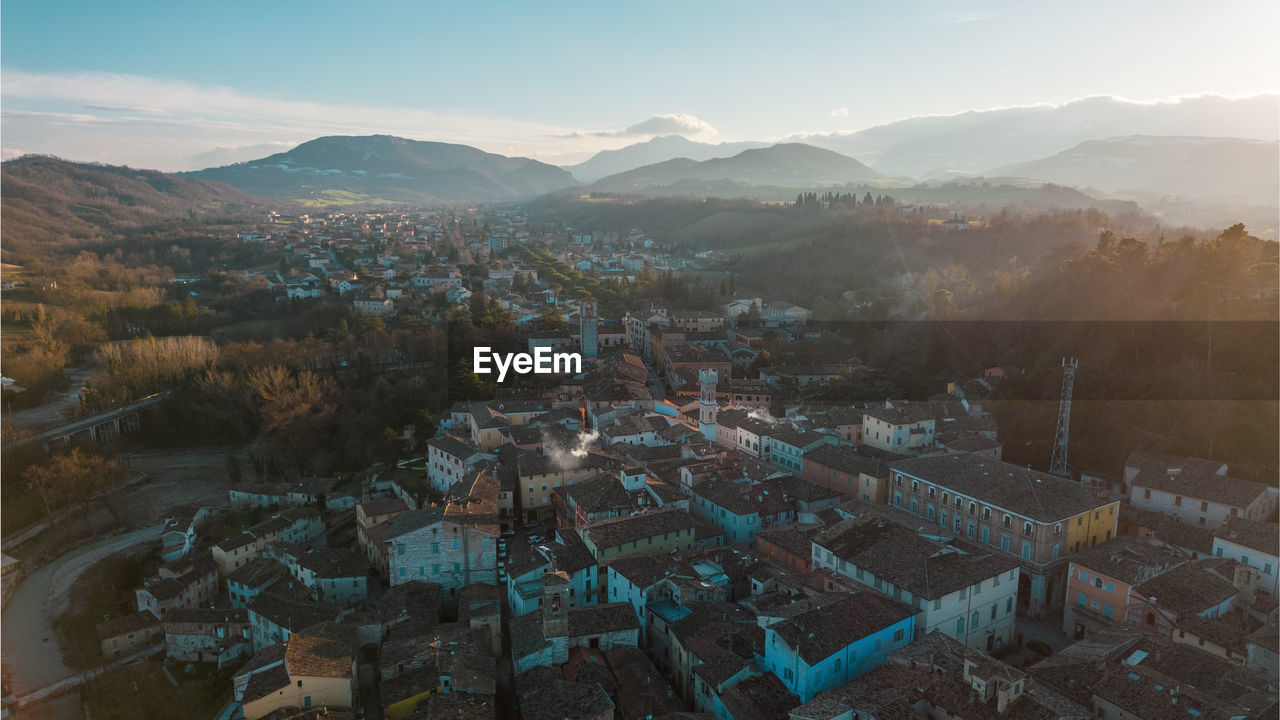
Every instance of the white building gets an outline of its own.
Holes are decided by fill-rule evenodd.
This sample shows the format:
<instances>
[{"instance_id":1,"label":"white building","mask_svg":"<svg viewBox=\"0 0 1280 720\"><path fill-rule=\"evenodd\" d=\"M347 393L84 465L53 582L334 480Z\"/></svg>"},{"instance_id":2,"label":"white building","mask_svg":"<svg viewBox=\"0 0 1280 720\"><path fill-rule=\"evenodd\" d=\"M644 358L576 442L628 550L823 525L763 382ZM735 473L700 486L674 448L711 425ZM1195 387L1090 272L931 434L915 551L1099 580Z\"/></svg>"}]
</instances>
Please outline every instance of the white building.
<instances>
[{"instance_id":1,"label":"white building","mask_svg":"<svg viewBox=\"0 0 1280 720\"><path fill-rule=\"evenodd\" d=\"M920 610L915 626L917 639L935 629L974 649L990 652L1014 641L1019 567L1017 560L963 540L909 528L884 517L869 514L837 523L812 541L811 567L827 569L837 576L874 589Z\"/></svg>"}]
</instances>

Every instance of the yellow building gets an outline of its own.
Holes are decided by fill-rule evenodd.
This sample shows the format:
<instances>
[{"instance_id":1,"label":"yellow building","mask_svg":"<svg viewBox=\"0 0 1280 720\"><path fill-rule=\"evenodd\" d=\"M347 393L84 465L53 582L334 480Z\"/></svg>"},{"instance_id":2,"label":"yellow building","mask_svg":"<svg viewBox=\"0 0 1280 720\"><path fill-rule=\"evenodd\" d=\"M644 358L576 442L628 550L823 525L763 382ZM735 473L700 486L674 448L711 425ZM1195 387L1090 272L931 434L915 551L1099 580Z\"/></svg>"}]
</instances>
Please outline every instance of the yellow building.
<instances>
[{"instance_id":1,"label":"yellow building","mask_svg":"<svg viewBox=\"0 0 1280 720\"><path fill-rule=\"evenodd\" d=\"M578 531L588 549L599 564L629 554L658 550L664 551L685 550L693 547L695 540L695 521L686 511L672 508L634 515L597 521Z\"/></svg>"}]
</instances>

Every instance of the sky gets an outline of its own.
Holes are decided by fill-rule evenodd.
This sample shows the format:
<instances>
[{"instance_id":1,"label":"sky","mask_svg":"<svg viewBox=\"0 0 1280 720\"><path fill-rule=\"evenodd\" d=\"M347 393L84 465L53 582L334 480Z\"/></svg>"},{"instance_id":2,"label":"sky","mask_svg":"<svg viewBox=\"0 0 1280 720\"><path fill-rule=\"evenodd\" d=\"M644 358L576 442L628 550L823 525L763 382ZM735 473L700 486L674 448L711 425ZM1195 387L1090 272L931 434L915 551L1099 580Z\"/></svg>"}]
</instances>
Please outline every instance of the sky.
<instances>
[{"instance_id":1,"label":"sky","mask_svg":"<svg viewBox=\"0 0 1280 720\"><path fill-rule=\"evenodd\" d=\"M1061 104L1076 98L1103 94L1144 101L1205 94L1240 96L1280 90L1280 4L1272 0L1240 0L1227 3L1152 1L1048 3L1002 2L759 3L714 1L429 3L425 2L202 2L5 0L0 6L0 141L5 159L32 151L70 158L176 171L272 153L321 135L382 133L475 145L489 151L563 164L581 161L597 151L672 133L707 142L777 139L801 133L854 131L908 117L1033 104Z\"/></svg>"}]
</instances>

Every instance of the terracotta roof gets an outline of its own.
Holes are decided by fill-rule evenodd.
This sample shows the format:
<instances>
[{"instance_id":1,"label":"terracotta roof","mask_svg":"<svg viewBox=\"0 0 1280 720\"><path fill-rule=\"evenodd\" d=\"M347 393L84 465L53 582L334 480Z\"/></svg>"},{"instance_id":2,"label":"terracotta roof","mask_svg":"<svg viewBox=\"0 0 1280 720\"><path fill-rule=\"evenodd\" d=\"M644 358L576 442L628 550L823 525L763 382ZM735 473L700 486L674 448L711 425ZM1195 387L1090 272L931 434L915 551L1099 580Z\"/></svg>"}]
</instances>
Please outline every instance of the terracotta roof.
<instances>
[{"instance_id":1,"label":"terracotta roof","mask_svg":"<svg viewBox=\"0 0 1280 720\"><path fill-rule=\"evenodd\" d=\"M925 481L1017 514L1043 522L1053 522L1108 505L1111 501L1099 499L1090 488L1061 477L978 455L966 454L946 454L898 461L891 464L891 469L911 475Z\"/></svg>"},{"instance_id":2,"label":"terracotta roof","mask_svg":"<svg viewBox=\"0 0 1280 720\"><path fill-rule=\"evenodd\" d=\"M321 677L350 677L354 658L353 650L350 644L340 639L300 633L290 637L286 647L285 660L290 676Z\"/></svg>"}]
</instances>

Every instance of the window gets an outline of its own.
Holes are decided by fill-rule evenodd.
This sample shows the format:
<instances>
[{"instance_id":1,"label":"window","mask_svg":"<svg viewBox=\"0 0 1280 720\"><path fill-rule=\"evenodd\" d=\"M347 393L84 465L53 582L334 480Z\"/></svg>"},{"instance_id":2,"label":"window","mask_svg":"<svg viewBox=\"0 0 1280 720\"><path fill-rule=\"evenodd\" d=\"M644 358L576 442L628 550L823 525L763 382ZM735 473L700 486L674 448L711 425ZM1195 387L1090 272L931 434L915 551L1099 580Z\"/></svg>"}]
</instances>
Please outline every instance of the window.
<instances>
[{"instance_id":1,"label":"window","mask_svg":"<svg viewBox=\"0 0 1280 720\"><path fill-rule=\"evenodd\" d=\"M1030 537L1033 535L1033 524L1030 522L1024 522L1023 535Z\"/></svg>"},{"instance_id":2,"label":"window","mask_svg":"<svg viewBox=\"0 0 1280 720\"><path fill-rule=\"evenodd\" d=\"M954 507L958 510L962 509L963 502L961 498L957 496L954 501Z\"/></svg>"},{"instance_id":3,"label":"window","mask_svg":"<svg viewBox=\"0 0 1280 720\"><path fill-rule=\"evenodd\" d=\"M1096 588L1102 588L1103 584L1100 577L1094 577L1093 583Z\"/></svg>"},{"instance_id":4,"label":"window","mask_svg":"<svg viewBox=\"0 0 1280 720\"><path fill-rule=\"evenodd\" d=\"M962 616L961 618L957 618L956 627L956 634L959 635L964 633L965 629L965 620Z\"/></svg>"},{"instance_id":5,"label":"window","mask_svg":"<svg viewBox=\"0 0 1280 720\"><path fill-rule=\"evenodd\" d=\"M1011 613L1013 605L1013 597L1011 596L1006 599L1006 614Z\"/></svg>"},{"instance_id":6,"label":"window","mask_svg":"<svg viewBox=\"0 0 1280 720\"><path fill-rule=\"evenodd\" d=\"M1180 496L1175 496L1175 506L1181 506L1182 504L1182 496L1178 495Z\"/></svg>"},{"instance_id":7,"label":"window","mask_svg":"<svg viewBox=\"0 0 1280 720\"><path fill-rule=\"evenodd\" d=\"M896 628L894 634L894 641L897 642L902 640L904 636L904 628ZM837 661L837 671L839 668L839 658Z\"/></svg>"},{"instance_id":8,"label":"window","mask_svg":"<svg viewBox=\"0 0 1280 720\"><path fill-rule=\"evenodd\" d=\"M439 543L432 543L432 550L431 550L433 554L439 553Z\"/></svg>"},{"instance_id":9,"label":"window","mask_svg":"<svg viewBox=\"0 0 1280 720\"><path fill-rule=\"evenodd\" d=\"M1086 594L1082 593L1078 593L1077 604L1081 606L1087 606Z\"/></svg>"},{"instance_id":10,"label":"window","mask_svg":"<svg viewBox=\"0 0 1280 720\"><path fill-rule=\"evenodd\" d=\"M910 501L910 512L913 514L918 514L918 501L913 497Z\"/></svg>"},{"instance_id":11,"label":"window","mask_svg":"<svg viewBox=\"0 0 1280 720\"><path fill-rule=\"evenodd\" d=\"M1000 547L1002 551L1009 552L1011 547L1009 535L1002 532L1000 542Z\"/></svg>"},{"instance_id":12,"label":"window","mask_svg":"<svg viewBox=\"0 0 1280 720\"><path fill-rule=\"evenodd\" d=\"M901 487L903 482L901 474L896 474L894 479L896 487Z\"/></svg>"},{"instance_id":13,"label":"window","mask_svg":"<svg viewBox=\"0 0 1280 720\"><path fill-rule=\"evenodd\" d=\"M1151 490L1149 489L1144 489L1143 496L1144 499L1150 499L1151 497Z\"/></svg>"},{"instance_id":14,"label":"window","mask_svg":"<svg viewBox=\"0 0 1280 720\"><path fill-rule=\"evenodd\" d=\"M990 609L990 620L994 621L997 617L998 612L998 608L997 604L993 604Z\"/></svg>"},{"instance_id":15,"label":"window","mask_svg":"<svg viewBox=\"0 0 1280 720\"><path fill-rule=\"evenodd\" d=\"M1115 582L1106 582L1106 591L1111 594L1115 593Z\"/></svg>"},{"instance_id":16,"label":"window","mask_svg":"<svg viewBox=\"0 0 1280 720\"><path fill-rule=\"evenodd\" d=\"M980 623L980 614L977 610L971 613L970 626L973 628L977 628Z\"/></svg>"},{"instance_id":17,"label":"window","mask_svg":"<svg viewBox=\"0 0 1280 720\"><path fill-rule=\"evenodd\" d=\"M1011 524L1012 520L1011 515L1005 514L1002 521L1002 526L1007 529L1011 528Z\"/></svg>"},{"instance_id":18,"label":"window","mask_svg":"<svg viewBox=\"0 0 1280 720\"><path fill-rule=\"evenodd\" d=\"M935 517L935 510L934 506L930 504L931 505L926 505L926 517L929 521L933 521Z\"/></svg>"},{"instance_id":19,"label":"window","mask_svg":"<svg viewBox=\"0 0 1280 720\"><path fill-rule=\"evenodd\" d=\"M984 507L982 512L982 516L984 521L989 521L991 517L991 509L988 507Z\"/></svg>"},{"instance_id":20,"label":"window","mask_svg":"<svg viewBox=\"0 0 1280 720\"><path fill-rule=\"evenodd\" d=\"M919 493L919 481L915 480L911 480L911 492L917 494Z\"/></svg>"},{"instance_id":21,"label":"window","mask_svg":"<svg viewBox=\"0 0 1280 720\"><path fill-rule=\"evenodd\" d=\"M974 521L970 520L967 524L967 530L966 534L968 538L973 538L975 535L976 526Z\"/></svg>"},{"instance_id":22,"label":"window","mask_svg":"<svg viewBox=\"0 0 1280 720\"><path fill-rule=\"evenodd\" d=\"M1053 532L1055 536L1060 536L1062 532L1062 523L1057 523L1059 524L1055 524Z\"/></svg>"},{"instance_id":23,"label":"window","mask_svg":"<svg viewBox=\"0 0 1280 720\"><path fill-rule=\"evenodd\" d=\"M980 529L981 542L989 544L990 538L990 530L988 526L984 525Z\"/></svg>"},{"instance_id":24,"label":"window","mask_svg":"<svg viewBox=\"0 0 1280 720\"><path fill-rule=\"evenodd\" d=\"M936 494L936 488L933 486L929 486L927 489L927 497L931 500L935 498Z\"/></svg>"},{"instance_id":25,"label":"window","mask_svg":"<svg viewBox=\"0 0 1280 720\"><path fill-rule=\"evenodd\" d=\"M968 513L975 516L977 509L976 503L970 502L968 505Z\"/></svg>"},{"instance_id":26,"label":"window","mask_svg":"<svg viewBox=\"0 0 1280 720\"><path fill-rule=\"evenodd\" d=\"M1059 555L1059 544L1054 544L1051 548L1051 561L1058 559Z\"/></svg>"},{"instance_id":27,"label":"window","mask_svg":"<svg viewBox=\"0 0 1280 720\"><path fill-rule=\"evenodd\" d=\"M1112 618L1114 610L1112 604L1105 604L1103 607L1103 611L1104 617L1108 618Z\"/></svg>"},{"instance_id":28,"label":"window","mask_svg":"<svg viewBox=\"0 0 1280 720\"><path fill-rule=\"evenodd\" d=\"M1022 559L1027 560L1031 559L1032 552L1032 548L1031 543L1027 541L1022 541L1021 554Z\"/></svg>"},{"instance_id":29,"label":"window","mask_svg":"<svg viewBox=\"0 0 1280 720\"><path fill-rule=\"evenodd\" d=\"M398 555L402 556L405 554L406 548L405 544L398 544L397 553Z\"/></svg>"}]
</instances>

